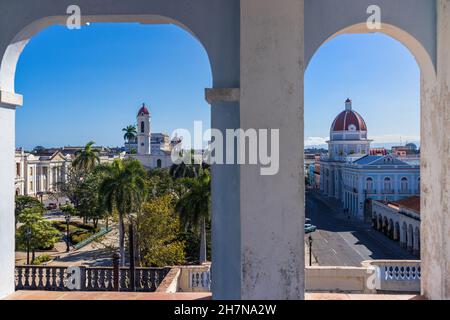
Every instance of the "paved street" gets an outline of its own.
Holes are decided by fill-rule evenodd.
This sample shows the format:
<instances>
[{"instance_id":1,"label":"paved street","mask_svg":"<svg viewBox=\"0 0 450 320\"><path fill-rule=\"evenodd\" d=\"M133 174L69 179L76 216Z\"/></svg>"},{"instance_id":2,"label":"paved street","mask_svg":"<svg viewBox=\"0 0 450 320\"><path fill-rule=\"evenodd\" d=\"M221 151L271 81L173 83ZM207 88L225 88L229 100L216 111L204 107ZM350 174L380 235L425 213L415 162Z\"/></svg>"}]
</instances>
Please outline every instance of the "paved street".
<instances>
[{"instance_id":1,"label":"paved street","mask_svg":"<svg viewBox=\"0 0 450 320\"><path fill-rule=\"evenodd\" d=\"M360 266L362 261L366 260L385 259L417 259L417 258L401 249L398 244L372 228L369 225L354 221L350 221L341 216L341 208L335 208L332 204L334 203L317 192L308 190L306 193L306 217L312 220L312 224L317 226L318 230L312 234L313 240L313 253L319 265L324 266Z\"/></svg>"}]
</instances>

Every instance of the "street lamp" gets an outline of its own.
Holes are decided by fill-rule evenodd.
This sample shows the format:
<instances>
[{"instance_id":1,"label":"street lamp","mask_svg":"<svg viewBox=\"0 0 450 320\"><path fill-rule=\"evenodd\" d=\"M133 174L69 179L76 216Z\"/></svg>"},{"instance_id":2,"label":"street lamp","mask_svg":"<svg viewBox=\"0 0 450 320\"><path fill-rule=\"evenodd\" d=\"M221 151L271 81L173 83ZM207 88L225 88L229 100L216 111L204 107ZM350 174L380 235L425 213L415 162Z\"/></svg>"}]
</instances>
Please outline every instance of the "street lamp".
<instances>
[{"instance_id":1,"label":"street lamp","mask_svg":"<svg viewBox=\"0 0 450 320\"><path fill-rule=\"evenodd\" d=\"M309 243L309 266L312 266L312 247L313 239L311 235L310 235L308 239Z\"/></svg>"},{"instance_id":2,"label":"street lamp","mask_svg":"<svg viewBox=\"0 0 450 320\"><path fill-rule=\"evenodd\" d=\"M30 226L28 226L25 231L25 238L27 245L27 265L31 264L30 263L30 242L32 234L32 231Z\"/></svg>"},{"instance_id":3,"label":"street lamp","mask_svg":"<svg viewBox=\"0 0 450 320\"><path fill-rule=\"evenodd\" d=\"M71 217L69 213L68 212L65 216L66 226L66 246L67 244L66 252L68 252L70 251L69 234L69 225Z\"/></svg>"}]
</instances>

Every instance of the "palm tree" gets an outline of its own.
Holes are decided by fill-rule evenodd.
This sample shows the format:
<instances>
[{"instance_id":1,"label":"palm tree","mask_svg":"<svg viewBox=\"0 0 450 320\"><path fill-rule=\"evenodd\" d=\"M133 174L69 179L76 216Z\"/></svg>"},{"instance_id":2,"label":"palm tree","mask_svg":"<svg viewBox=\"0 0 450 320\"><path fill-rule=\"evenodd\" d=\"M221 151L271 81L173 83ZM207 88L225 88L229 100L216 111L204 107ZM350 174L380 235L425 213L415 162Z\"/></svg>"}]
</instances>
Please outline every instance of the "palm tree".
<instances>
[{"instance_id":1,"label":"palm tree","mask_svg":"<svg viewBox=\"0 0 450 320\"><path fill-rule=\"evenodd\" d=\"M199 172L199 166L191 164L187 165L183 162L180 164L174 164L170 167L169 172L170 176L174 179L185 178L194 178L198 176Z\"/></svg>"},{"instance_id":2,"label":"palm tree","mask_svg":"<svg viewBox=\"0 0 450 320\"><path fill-rule=\"evenodd\" d=\"M72 166L77 170L79 170L88 172L93 170L96 165L100 162L99 155L99 151L94 149L93 150L94 141L89 141L83 149L76 152L74 161L72 162Z\"/></svg>"},{"instance_id":3,"label":"palm tree","mask_svg":"<svg viewBox=\"0 0 450 320\"><path fill-rule=\"evenodd\" d=\"M137 135L137 133L136 126L132 125L130 125L122 129L123 133L124 131L124 137L123 137L126 142L130 143L130 141L135 139Z\"/></svg>"},{"instance_id":4,"label":"palm tree","mask_svg":"<svg viewBox=\"0 0 450 320\"><path fill-rule=\"evenodd\" d=\"M120 264L124 265L125 252L124 241L125 224L124 217L130 218L130 214L139 210L146 197L147 192L146 181L146 171L139 161L131 159L125 160L116 160L111 164L99 167L99 169L104 173L104 177L99 189L99 193L103 203L111 214L115 209L119 215L119 244Z\"/></svg>"},{"instance_id":5,"label":"palm tree","mask_svg":"<svg viewBox=\"0 0 450 320\"><path fill-rule=\"evenodd\" d=\"M200 227L200 263L206 262L206 220L210 221L211 197L211 178L208 170L204 170L198 178L188 178L184 179L188 191L181 197L176 206L176 211L179 213L182 225L187 229L192 228L197 231Z\"/></svg>"}]
</instances>

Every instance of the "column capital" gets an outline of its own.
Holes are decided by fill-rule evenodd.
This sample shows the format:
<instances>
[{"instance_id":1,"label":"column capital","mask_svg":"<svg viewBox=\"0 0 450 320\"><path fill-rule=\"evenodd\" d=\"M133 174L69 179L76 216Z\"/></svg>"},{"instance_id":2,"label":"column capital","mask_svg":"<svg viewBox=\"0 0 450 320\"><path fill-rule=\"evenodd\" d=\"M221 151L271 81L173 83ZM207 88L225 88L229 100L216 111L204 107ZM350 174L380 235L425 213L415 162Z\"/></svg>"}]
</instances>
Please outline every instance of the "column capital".
<instances>
[{"instance_id":1,"label":"column capital","mask_svg":"<svg viewBox=\"0 0 450 320\"><path fill-rule=\"evenodd\" d=\"M218 102L239 102L240 98L240 88L206 88L205 91L205 97L206 101L210 104Z\"/></svg>"},{"instance_id":2,"label":"column capital","mask_svg":"<svg viewBox=\"0 0 450 320\"><path fill-rule=\"evenodd\" d=\"M23 96L19 94L8 92L0 89L0 107L13 108L24 105L23 104Z\"/></svg>"}]
</instances>

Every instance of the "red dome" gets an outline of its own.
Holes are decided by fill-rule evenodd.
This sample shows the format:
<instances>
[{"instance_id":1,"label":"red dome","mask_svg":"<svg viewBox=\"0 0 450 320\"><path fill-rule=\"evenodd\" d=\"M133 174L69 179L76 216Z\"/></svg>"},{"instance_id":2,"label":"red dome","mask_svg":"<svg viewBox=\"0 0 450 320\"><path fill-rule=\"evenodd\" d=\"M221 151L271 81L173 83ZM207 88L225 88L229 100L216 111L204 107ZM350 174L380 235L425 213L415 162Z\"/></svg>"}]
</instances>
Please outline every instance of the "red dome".
<instances>
[{"instance_id":1,"label":"red dome","mask_svg":"<svg viewBox=\"0 0 450 320\"><path fill-rule=\"evenodd\" d=\"M331 128L331 132L348 131L367 131L367 127L365 122L361 115L355 111L352 110L352 101L348 98L345 103L345 110L337 116L333 123Z\"/></svg>"},{"instance_id":2,"label":"red dome","mask_svg":"<svg viewBox=\"0 0 450 320\"><path fill-rule=\"evenodd\" d=\"M145 105L144 103L138 112L138 116L147 115L149 115L149 112Z\"/></svg>"}]
</instances>

